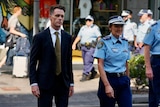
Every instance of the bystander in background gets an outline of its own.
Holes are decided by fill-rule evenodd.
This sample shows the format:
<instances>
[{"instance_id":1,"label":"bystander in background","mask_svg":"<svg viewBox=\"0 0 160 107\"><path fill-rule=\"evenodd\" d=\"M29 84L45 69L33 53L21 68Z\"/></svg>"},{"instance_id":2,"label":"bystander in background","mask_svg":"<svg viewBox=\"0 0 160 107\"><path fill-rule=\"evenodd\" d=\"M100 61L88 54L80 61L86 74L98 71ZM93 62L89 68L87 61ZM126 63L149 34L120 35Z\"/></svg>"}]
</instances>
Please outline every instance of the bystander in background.
<instances>
[{"instance_id":1,"label":"bystander in background","mask_svg":"<svg viewBox=\"0 0 160 107\"><path fill-rule=\"evenodd\" d=\"M141 9L138 14L138 15L140 19L140 23L138 24L137 33L135 37L135 39L134 44L136 48L135 52L137 53L135 54L143 54L144 53L144 49L143 45L144 47L143 40L144 38L147 33L148 28L152 25L149 23L148 12L148 10L146 9Z\"/></svg>"},{"instance_id":2,"label":"bystander in background","mask_svg":"<svg viewBox=\"0 0 160 107\"><path fill-rule=\"evenodd\" d=\"M16 42L19 37L25 37L23 38L27 37L26 34L22 33L20 30L21 25L18 19L18 15L19 17L22 13L22 11L21 7L17 6L15 6L13 10L13 13L11 17L9 18L8 25L9 34L6 41L5 46L9 48L7 54L6 64L9 65L13 65L13 57L15 56Z\"/></svg>"},{"instance_id":3,"label":"bystander in background","mask_svg":"<svg viewBox=\"0 0 160 107\"><path fill-rule=\"evenodd\" d=\"M133 22L131 22L131 21L130 17L131 19L130 14L128 10L123 10L121 14L122 17L125 22L124 29L123 27L123 32L122 36L126 39L128 40L129 46L129 50L133 53L135 49L134 44L134 38L136 34L137 30L137 24Z\"/></svg>"},{"instance_id":4,"label":"bystander in background","mask_svg":"<svg viewBox=\"0 0 160 107\"><path fill-rule=\"evenodd\" d=\"M93 25L94 21L93 16L89 15L85 18L86 22L86 25L82 26L76 38L73 43L72 48L74 50L76 49L76 45L80 40L82 54L83 62L83 68L82 79L81 77L80 81L84 81L95 78L97 74L97 71L96 73L93 63L94 65L94 61L93 54L95 50L96 45L98 40L102 35L98 26L94 24Z\"/></svg>"}]
</instances>

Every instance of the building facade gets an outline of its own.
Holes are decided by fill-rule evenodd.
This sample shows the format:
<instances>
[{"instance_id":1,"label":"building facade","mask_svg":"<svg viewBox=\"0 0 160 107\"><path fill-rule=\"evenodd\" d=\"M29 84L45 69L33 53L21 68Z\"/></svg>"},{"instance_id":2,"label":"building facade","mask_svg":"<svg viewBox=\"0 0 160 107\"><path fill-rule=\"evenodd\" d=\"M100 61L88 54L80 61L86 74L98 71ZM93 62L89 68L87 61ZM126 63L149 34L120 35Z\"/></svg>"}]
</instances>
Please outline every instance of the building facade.
<instances>
[{"instance_id":1,"label":"building facade","mask_svg":"<svg viewBox=\"0 0 160 107\"><path fill-rule=\"evenodd\" d=\"M160 15L160 13L157 8L160 6L160 0L15 0L1 0L0 3L0 21L1 25L5 23L7 23L7 21L12 14L13 7L16 5L22 7L23 13L19 18L20 22L21 23L23 32L31 37L36 33L44 29L45 25L48 20L49 8L51 5L58 4L64 5L66 9L66 12L64 24L64 29L70 33L71 35L76 36L81 26L85 24L85 17L89 14L93 16L95 20L95 24L99 26L102 33L104 35L108 34L107 23L108 18L113 15L120 15L121 11L124 9L129 9L133 11L133 18L132 20L138 23L139 22L139 18L137 14L140 9L151 9L153 12L153 17L155 20L159 19ZM1 27L1 32L5 32L5 29Z\"/></svg>"}]
</instances>

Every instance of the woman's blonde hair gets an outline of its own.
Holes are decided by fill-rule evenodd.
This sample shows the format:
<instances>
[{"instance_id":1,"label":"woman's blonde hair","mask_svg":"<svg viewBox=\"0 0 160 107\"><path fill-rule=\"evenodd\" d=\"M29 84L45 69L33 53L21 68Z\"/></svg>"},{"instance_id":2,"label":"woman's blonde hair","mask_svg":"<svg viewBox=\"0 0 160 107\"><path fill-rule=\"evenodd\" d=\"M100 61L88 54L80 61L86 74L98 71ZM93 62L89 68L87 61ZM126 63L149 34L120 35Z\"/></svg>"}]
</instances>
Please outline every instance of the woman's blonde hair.
<instances>
[{"instance_id":1,"label":"woman's blonde hair","mask_svg":"<svg viewBox=\"0 0 160 107\"><path fill-rule=\"evenodd\" d=\"M15 6L13 10L13 13L15 13L21 9L21 7L17 6Z\"/></svg>"}]
</instances>

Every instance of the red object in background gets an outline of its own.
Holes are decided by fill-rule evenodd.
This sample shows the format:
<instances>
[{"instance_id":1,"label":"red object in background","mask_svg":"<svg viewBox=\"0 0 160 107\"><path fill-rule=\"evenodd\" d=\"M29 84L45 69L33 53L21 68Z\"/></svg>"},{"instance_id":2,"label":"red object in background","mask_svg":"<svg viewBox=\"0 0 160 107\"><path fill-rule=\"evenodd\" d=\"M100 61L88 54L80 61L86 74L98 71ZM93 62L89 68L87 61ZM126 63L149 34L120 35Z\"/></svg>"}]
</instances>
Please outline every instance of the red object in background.
<instances>
[{"instance_id":1,"label":"red object in background","mask_svg":"<svg viewBox=\"0 0 160 107\"><path fill-rule=\"evenodd\" d=\"M56 0L40 0L40 18L48 18L49 16L49 10L51 5L55 5L56 4Z\"/></svg>"}]
</instances>

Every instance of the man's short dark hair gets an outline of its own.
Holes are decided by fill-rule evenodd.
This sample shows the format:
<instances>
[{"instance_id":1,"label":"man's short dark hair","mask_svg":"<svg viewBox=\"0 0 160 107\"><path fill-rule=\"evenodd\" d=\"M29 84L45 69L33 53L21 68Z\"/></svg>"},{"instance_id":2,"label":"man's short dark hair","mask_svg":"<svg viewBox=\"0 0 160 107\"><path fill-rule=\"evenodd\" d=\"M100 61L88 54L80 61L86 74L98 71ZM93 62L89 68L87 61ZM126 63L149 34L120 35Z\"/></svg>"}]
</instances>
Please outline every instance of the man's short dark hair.
<instances>
[{"instance_id":1,"label":"man's short dark hair","mask_svg":"<svg viewBox=\"0 0 160 107\"><path fill-rule=\"evenodd\" d=\"M55 9L60 9L64 11L65 13L65 7L61 5L57 4L58 5L52 5L50 8L50 15L52 15Z\"/></svg>"}]
</instances>

